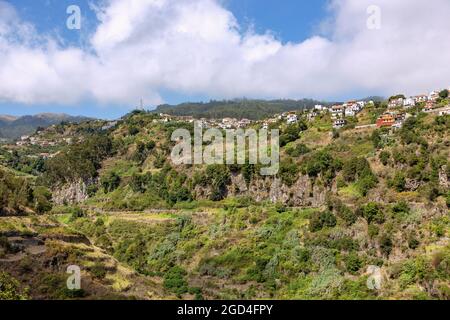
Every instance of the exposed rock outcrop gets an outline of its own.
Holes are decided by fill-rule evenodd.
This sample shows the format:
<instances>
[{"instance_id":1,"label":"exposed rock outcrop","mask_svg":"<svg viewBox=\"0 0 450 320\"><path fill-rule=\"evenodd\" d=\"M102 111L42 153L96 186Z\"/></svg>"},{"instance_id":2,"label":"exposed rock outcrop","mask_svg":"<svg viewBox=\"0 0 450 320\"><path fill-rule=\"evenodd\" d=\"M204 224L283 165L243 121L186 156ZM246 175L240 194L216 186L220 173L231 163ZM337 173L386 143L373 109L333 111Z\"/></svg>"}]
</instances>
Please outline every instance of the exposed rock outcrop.
<instances>
[{"instance_id":1,"label":"exposed rock outcrop","mask_svg":"<svg viewBox=\"0 0 450 320\"><path fill-rule=\"evenodd\" d=\"M71 204L81 203L88 199L87 188L86 182L81 181L63 185L58 188L52 189L52 198L54 203L58 205Z\"/></svg>"},{"instance_id":2,"label":"exposed rock outcrop","mask_svg":"<svg viewBox=\"0 0 450 320\"><path fill-rule=\"evenodd\" d=\"M325 204L327 190L323 187L314 185L311 179L307 176L301 175L294 185L290 187L283 183L281 179L273 177L269 177L257 179L253 179L248 187L243 175L233 175L231 178L231 183L228 187L228 196L248 196L259 202L268 200L274 203L280 202L292 206L310 206L317 207ZM196 190L197 196L204 197L210 193L206 190Z\"/></svg>"}]
</instances>

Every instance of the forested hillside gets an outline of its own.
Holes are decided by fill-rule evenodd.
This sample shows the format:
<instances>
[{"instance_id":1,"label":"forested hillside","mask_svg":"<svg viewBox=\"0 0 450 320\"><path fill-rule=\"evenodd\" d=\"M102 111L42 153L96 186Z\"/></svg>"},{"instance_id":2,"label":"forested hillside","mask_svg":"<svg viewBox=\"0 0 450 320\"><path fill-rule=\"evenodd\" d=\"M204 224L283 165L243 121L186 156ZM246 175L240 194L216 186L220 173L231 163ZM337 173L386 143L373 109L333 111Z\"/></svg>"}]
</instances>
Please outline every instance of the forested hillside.
<instances>
[{"instance_id":1,"label":"forested hillside","mask_svg":"<svg viewBox=\"0 0 450 320\"><path fill-rule=\"evenodd\" d=\"M78 123L89 119L86 117L77 117L71 116L64 114L56 114L47 113L43 114L39 114L34 116L24 116L20 117L4 116L0 116L0 138L12 139L16 139L24 135L28 135L33 133L40 127L47 127L54 124L58 124L62 122L71 122Z\"/></svg>"},{"instance_id":2,"label":"forested hillside","mask_svg":"<svg viewBox=\"0 0 450 320\"><path fill-rule=\"evenodd\" d=\"M4 146L1 160L7 169L0 171L2 181L1 196L3 217L0 221L1 246L0 265L8 274L0 276L13 283L14 292L21 297L61 298L86 297L217 299L450 299L450 117L416 112L397 130L354 126L376 117L383 105L370 107L342 129L332 129L330 114L324 113L311 120L300 111L298 123L290 125L280 122L274 125L281 129L281 165L277 176L261 176L258 165L192 165L174 166L169 157L175 143L170 140L171 133L178 128L192 129L192 124L174 120L167 123L155 113L134 112L105 129L103 123L67 124L48 130L48 136L56 140L71 135L73 142L59 144L42 156L43 151L35 146ZM85 288L75 294L64 289L65 268L69 264L79 264L86 278ZM44 254L15 245L10 232L16 237L33 236ZM379 268L381 285L376 289L366 284L373 269ZM46 266L51 259L56 261L51 268L34 266Z\"/></svg>"},{"instance_id":3,"label":"forested hillside","mask_svg":"<svg viewBox=\"0 0 450 320\"><path fill-rule=\"evenodd\" d=\"M243 100L219 101L212 101L208 103L185 103L178 105L164 105L158 106L155 112L178 116L191 116L197 118L214 118L218 119L228 117L241 119L244 118L252 120L260 120L271 116L275 114L280 113L297 110L310 109L321 102L309 99L297 100L274 100L270 101L260 100L253 100L241 99Z\"/></svg>"}]
</instances>

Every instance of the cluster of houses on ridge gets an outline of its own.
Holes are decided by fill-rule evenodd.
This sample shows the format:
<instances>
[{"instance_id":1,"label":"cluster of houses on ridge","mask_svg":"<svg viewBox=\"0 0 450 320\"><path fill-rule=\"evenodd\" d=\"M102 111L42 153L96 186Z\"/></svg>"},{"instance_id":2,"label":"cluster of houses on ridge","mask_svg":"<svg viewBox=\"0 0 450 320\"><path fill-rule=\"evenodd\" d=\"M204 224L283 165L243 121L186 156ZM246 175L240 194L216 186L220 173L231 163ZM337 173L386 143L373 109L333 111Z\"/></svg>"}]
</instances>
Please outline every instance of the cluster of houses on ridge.
<instances>
[{"instance_id":1,"label":"cluster of houses on ridge","mask_svg":"<svg viewBox=\"0 0 450 320\"><path fill-rule=\"evenodd\" d=\"M440 98L440 91L434 90L427 95L425 94L413 96L407 98L403 95L399 95L391 98L388 103L388 111L387 111L377 119L376 126L379 128L387 127L396 129L401 127L405 119L411 116L406 111L419 105L423 106L423 112L430 113L437 113L440 115L450 114L450 106L442 108L438 108L438 101ZM447 91L447 97L450 90L450 88L442 91Z\"/></svg>"},{"instance_id":2,"label":"cluster of houses on ridge","mask_svg":"<svg viewBox=\"0 0 450 320\"><path fill-rule=\"evenodd\" d=\"M423 108L423 112L432 112L436 111L437 102L440 96L440 91L432 91L430 94L407 97L400 95L391 98L388 102L388 110L377 119L376 124L367 126L375 126L379 128L386 127L397 129L401 127L404 121L410 116L406 111L421 104L425 104ZM293 111L275 115L268 119L261 121L253 121L246 119L239 120L234 118L212 119L195 119L192 117L172 116L164 114L160 114L160 120L153 120L157 122L184 121L192 123L196 120L202 128L213 128L228 129L245 128L253 124L260 124L264 129L268 129L272 124L276 124L283 122L289 125L294 124L300 121L299 112ZM348 123L347 118L352 117L356 117L363 109L369 105L373 105L374 101L359 101L354 100L341 104L337 104L329 106L323 105L317 105L312 109L306 111L306 119L310 121L314 120L318 115L327 113L330 114L333 122L333 128L338 129L345 127ZM439 109L439 114L450 114L450 107Z\"/></svg>"},{"instance_id":3,"label":"cluster of houses on ridge","mask_svg":"<svg viewBox=\"0 0 450 320\"><path fill-rule=\"evenodd\" d=\"M196 123L200 127L206 129L211 128L230 129L243 128L247 127L253 123L253 121L246 119L227 118L219 119L205 119L207 118L196 119L190 116L175 116L159 113L160 119L155 119L154 122L158 122L167 123L173 121L182 121L190 123Z\"/></svg>"}]
</instances>

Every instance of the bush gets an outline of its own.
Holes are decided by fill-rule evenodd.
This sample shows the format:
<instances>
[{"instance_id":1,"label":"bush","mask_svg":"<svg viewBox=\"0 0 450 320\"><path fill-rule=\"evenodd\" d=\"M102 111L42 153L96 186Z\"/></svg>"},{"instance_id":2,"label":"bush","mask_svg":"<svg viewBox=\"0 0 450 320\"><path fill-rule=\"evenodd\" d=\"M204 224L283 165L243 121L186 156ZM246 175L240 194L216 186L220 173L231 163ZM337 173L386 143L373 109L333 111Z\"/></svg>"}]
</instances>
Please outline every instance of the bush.
<instances>
[{"instance_id":1,"label":"bush","mask_svg":"<svg viewBox=\"0 0 450 320\"><path fill-rule=\"evenodd\" d=\"M350 253L344 257L344 261L346 266L347 271L352 274L354 274L358 272L361 268L363 263L362 261L356 253Z\"/></svg>"},{"instance_id":2,"label":"bush","mask_svg":"<svg viewBox=\"0 0 450 320\"><path fill-rule=\"evenodd\" d=\"M26 293L21 292L19 282L8 274L4 272L0 272L0 300L24 300L28 299L28 297Z\"/></svg>"},{"instance_id":3,"label":"bush","mask_svg":"<svg viewBox=\"0 0 450 320\"><path fill-rule=\"evenodd\" d=\"M417 237L414 233L410 233L408 237L408 247L413 250L418 248L420 244L420 242L417 238Z\"/></svg>"},{"instance_id":4,"label":"bush","mask_svg":"<svg viewBox=\"0 0 450 320\"><path fill-rule=\"evenodd\" d=\"M198 183L205 187L211 187L211 191L210 200L214 201L218 201L222 200L226 196L228 184L231 182L231 178L230 173L227 166L216 164L218 165L209 165L206 170L202 175L197 178L197 183Z\"/></svg>"},{"instance_id":5,"label":"bush","mask_svg":"<svg viewBox=\"0 0 450 320\"><path fill-rule=\"evenodd\" d=\"M401 201L393 206L392 208L392 212L394 215L395 216L404 216L409 215L410 211L410 209L407 203L403 201Z\"/></svg>"},{"instance_id":6,"label":"bush","mask_svg":"<svg viewBox=\"0 0 450 320\"><path fill-rule=\"evenodd\" d=\"M389 181L389 186L393 188L398 192L402 192L405 191L406 180L404 174L400 172L397 172L392 180Z\"/></svg>"},{"instance_id":7,"label":"bush","mask_svg":"<svg viewBox=\"0 0 450 320\"><path fill-rule=\"evenodd\" d=\"M107 274L107 270L105 266L101 264L97 263L95 265L90 268L90 270L89 270L93 277L100 280L105 278L106 274Z\"/></svg>"},{"instance_id":8,"label":"bush","mask_svg":"<svg viewBox=\"0 0 450 320\"><path fill-rule=\"evenodd\" d=\"M320 230L324 228L325 227L335 227L337 223L336 217L329 211L325 211L323 212L316 213L311 217L309 226L311 232L315 232Z\"/></svg>"},{"instance_id":9,"label":"bush","mask_svg":"<svg viewBox=\"0 0 450 320\"><path fill-rule=\"evenodd\" d=\"M69 220L71 222L72 222L80 218L83 218L87 216L87 215L84 211L84 210L79 207L75 207L70 209L71 213Z\"/></svg>"},{"instance_id":10,"label":"bush","mask_svg":"<svg viewBox=\"0 0 450 320\"><path fill-rule=\"evenodd\" d=\"M391 155L390 154L388 151L387 151L382 151L379 156L379 158L381 162L384 166L388 165Z\"/></svg>"},{"instance_id":11,"label":"bush","mask_svg":"<svg viewBox=\"0 0 450 320\"><path fill-rule=\"evenodd\" d=\"M280 179L281 177L282 182L289 186L291 186L297 181L298 177L298 165L294 163L291 159L284 161L280 164L279 173L278 172Z\"/></svg>"},{"instance_id":12,"label":"bush","mask_svg":"<svg viewBox=\"0 0 450 320\"><path fill-rule=\"evenodd\" d=\"M283 132L280 137L280 146L283 147L287 145L288 143L296 141L299 137L301 132L307 129L307 125L303 122L300 122L296 124L292 124L286 127L286 128Z\"/></svg>"},{"instance_id":13,"label":"bush","mask_svg":"<svg viewBox=\"0 0 450 320\"><path fill-rule=\"evenodd\" d=\"M100 182L103 188L105 193L109 193L112 192L118 188L120 184L121 180L120 176L115 172L109 172L109 173L101 178Z\"/></svg>"},{"instance_id":14,"label":"bush","mask_svg":"<svg viewBox=\"0 0 450 320\"><path fill-rule=\"evenodd\" d=\"M311 177L316 177L320 174L322 174L326 183L330 183L335 176L337 171L339 171L342 167L342 162L334 157L326 150L323 150L310 155L304 162L303 168L306 174L307 174Z\"/></svg>"},{"instance_id":15,"label":"bush","mask_svg":"<svg viewBox=\"0 0 450 320\"><path fill-rule=\"evenodd\" d=\"M349 208L347 206L343 206L338 212L338 216L345 221L346 225L349 226L355 223L357 219L357 216L354 211L353 211Z\"/></svg>"},{"instance_id":16,"label":"bush","mask_svg":"<svg viewBox=\"0 0 450 320\"><path fill-rule=\"evenodd\" d=\"M128 131L129 135L134 136L138 134L139 132L139 128L138 128L135 126L130 126L128 129Z\"/></svg>"},{"instance_id":17,"label":"bush","mask_svg":"<svg viewBox=\"0 0 450 320\"><path fill-rule=\"evenodd\" d=\"M393 245L393 243L391 238L388 234L384 234L380 237L379 242L380 248L382 253L387 256L391 253Z\"/></svg>"},{"instance_id":18,"label":"bush","mask_svg":"<svg viewBox=\"0 0 450 320\"><path fill-rule=\"evenodd\" d=\"M52 196L51 192L46 188L41 186L35 188L33 192L33 196L35 200L35 208L36 212L40 213L44 213L50 211L52 208L51 200Z\"/></svg>"},{"instance_id":19,"label":"bush","mask_svg":"<svg viewBox=\"0 0 450 320\"><path fill-rule=\"evenodd\" d=\"M179 296L183 294L188 292L189 288L188 289L188 284L185 278L187 274L185 270L178 266L176 266L172 268L165 274L164 279L164 287L168 290L174 293Z\"/></svg>"},{"instance_id":20,"label":"bush","mask_svg":"<svg viewBox=\"0 0 450 320\"><path fill-rule=\"evenodd\" d=\"M300 144L302 143L298 144L295 147L286 149L286 153L291 156L294 157L300 157L298 156L304 155L310 152L311 150L304 144Z\"/></svg>"},{"instance_id":21,"label":"bush","mask_svg":"<svg viewBox=\"0 0 450 320\"><path fill-rule=\"evenodd\" d=\"M385 221L385 217L383 211L378 204L371 202L362 208L362 213L363 217L367 220L369 224L372 223L377 223L381 224Z\"/></svg>"}]
</instances>

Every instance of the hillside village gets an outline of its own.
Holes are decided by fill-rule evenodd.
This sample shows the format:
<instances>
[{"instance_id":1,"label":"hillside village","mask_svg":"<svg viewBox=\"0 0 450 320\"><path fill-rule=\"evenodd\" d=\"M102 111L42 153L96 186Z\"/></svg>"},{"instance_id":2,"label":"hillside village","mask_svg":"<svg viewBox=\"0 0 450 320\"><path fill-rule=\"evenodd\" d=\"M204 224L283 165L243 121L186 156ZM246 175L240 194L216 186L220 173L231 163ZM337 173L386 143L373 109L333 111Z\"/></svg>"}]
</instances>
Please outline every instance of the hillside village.
<instances>
[{"instance_id":1,"label":"hillside village","mask_svg":"<svg viewBox=\"0 0 450 320\"><path fill-rule=\"evenodd\" d=\"M313 121L318 115L331 115L333 128L338 129L345 127L348 123L348 118L355 118L367 107L374 107L374 101L357 101L353 100L342 104L337 104L328 106L324 105L316 105L310 110L300 112L296 111L285 112L281 114L276 114L272 117L268 119L259 121L254 121L247 119L226 118L220 119L207 119L203 118L197 119L191 116L173 116L166 114L160 113L161 121L167 122L174 121L185 121L190 122L199 121L202 128L209 128L232 129L245 128L255 124L267 129L272 125L279 123L284 121L288 125L297 123L302 118L308 121ZM429 95L420 95L407 98L403 95L392 96L387 102L387 107L384 113L378 117L373 125L379 128L383 127L399 129L404 121L412 115L409 112L418 110L429 113L436 113L440 115L450 114L450 106L447 99L450 88L448 89L431 91Z\"/></svg>"},{"instance_id":2,"label":"hillside village","mask_svg":"<svg viewBox=\"0 0 450 320\"><path fill-rule=\"evenodd\" d=\"M399 94L385 101L352 101L278 113L260 120L179 116L136 110L116 120L92 120L81 123L63 123L39 129L33 134L0 144L0 268L17 297L48 299L268 299L450 299L450 123L448 90L441 90L429 95L407 98ZM174 165L170 159L172 132L179 128L193 129L196 122L204 129L263 128L280 130L281 169L275 177L260 176L257 165ZM83 274L83 290L69 292L65 286L67 265L81 266ZM379 270L381 289L369 289L366 284L372 270Z\"/></svg>"}]
</instances>

